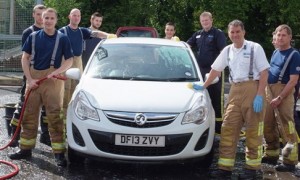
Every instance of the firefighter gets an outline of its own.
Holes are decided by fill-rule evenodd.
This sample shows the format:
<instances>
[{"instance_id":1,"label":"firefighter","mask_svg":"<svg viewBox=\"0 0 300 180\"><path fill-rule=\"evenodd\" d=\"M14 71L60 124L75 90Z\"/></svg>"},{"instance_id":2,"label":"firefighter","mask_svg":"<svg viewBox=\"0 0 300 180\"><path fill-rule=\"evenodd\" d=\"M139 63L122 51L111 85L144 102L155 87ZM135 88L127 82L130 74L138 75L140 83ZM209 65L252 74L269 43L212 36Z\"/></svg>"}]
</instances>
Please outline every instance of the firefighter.
<instances>
[{"instance_id":1,"label":"firefighter","mask_svg":"<svg viewBox=\"0 0 300 180\"><path fill-rule=\"evenodd\" d=\"M213 18L211 13L205 11L199 16L199 20L202 27L202 29L196 32L189 38L187 42L192 48L196 48L197 52L197 60L203 79L205 76L205 74L210 72L211 66L221 51L226 45L226 38L224 33L219 29L213 27ZM221 80L207 88L209 94L212 102L213 107L215 112L216 122L215 130L216 134L220 134L222 121L224 100L224 76L221 72Z\"/></svg>"},{"instance_id":2,"label":"firefighter","mask_svg":"<svg viewBox=\"0 0 300 180\"><path fill-rule=\"evenodd\" d=\"M68 15L70 21L69 25L63 27L58 30L66 35L67 35L70 40L72 49L74 54L74 62L72 66L72 68L79 68L81 72L83 71L82 58L82 54L84 47L84 40L95 37L96 38L106 38L115 37L115 35L114 34L110 34L102 31L88 29L90 28L79 27L79 24L81 20L81 13L79 9L75 8L70 11L69 17ZM68 79L65 83L64 102L63 101L64 114L64 118L66 118L66 115L67 107L78 82L75 80Z\"/></svg>"},{"instance_id":3,"label":"firefighter","mask_svg":"<svg viewBox=\"0 0 300 180\"><path fill-rule=\"evenodd\" d=\"M283 127L287 137L294 146L288 157L283 157L283 163L275 166L276 171L288 171L292 172L295 170L295 166L298 162L298 154L297 133L295 129L294 114L294 105L295 97L294 99L295 86L297 85L300 72L300 56L298 51L291 47L292 31L288 25L282 24L275 29L277 49L274 51L270 62L271 66L269 70L269 75L268 82L270 89L270 94L267 90L267 96L268 104L265 118L264 135L266 142L266 147L263 159L263 162L272 164L276 164L279 158L280 150L279 132L277 130L277 125L274 113L274 108L278 109L280 117L282 121Z\"/></svg>"},{"instance_id":4,"label":"firefighter","mask_svg":"<svg viewBox=\"0 0 300 180\"><path fill-rule=\"evenodd\" d=\"M235 159L240 132L242 127L245 126L246 130L245 170L239 174L239 179L255 179L257 170L261 169L261 167L263 132L263 119L265 110L264 109L265 89L267 82L269 64L262 46L257 43L250 41L244 40L245 32L243 23L239 20L234 20L228 24L228 34L232 44L225 47L212 65L212 69L209 74L208 78L203 85L198 85L200 89L207 88L216 77L228 66L230 71L229 80L231 84L231 88L229 94L228 104L227 104L221 129L219 152L218 169L210 174L212 178L221 179L231 179L232 171L234 167Z\"/></svg>"},{"instance_id":5,"label":"firefighter","mask_svg":"<svg viewBox=\"0 0 300 180\"><path fill-rule=\"evenodd\" d=\"M32 33L32 32L41 30L43 27L42 13L47 8L43 5L38 5L34 6L32 15L34 19L34 24L24 30L22 34L22 48L28 36ZM24 102L24 96L26 85L26 78L24 74L23 78L23 82L21 92L20 100L14 113L11 121L12 133L14 134L17 128L18 122L19 122L20 114L22 110L22 106ZM40 142L49 146L51 146L50 138L48 128L47 118L46 117L44 107L43 108L41 114L40 120L41 134L40 138ZM16 137L13 141L10 146L14 147L18 146L18 142L20 137L20 133L18 133Z\"/></svg>"},{"instance_id":6,"label":"firefighter","mask_svg":"<svg viewBox=\"0 0 300 180\"><path fill-rule=\"evenodd\" d=\"M32 157L32 150L35 146L37 134L39 114L41 106L44 105L47 112L47 116L52 148L57 166L66 166L67 164L64 154L65 150L64 124L61 114L63 102L64 81L55 79L54 77L62 73L72 66L73 60L73 55L69 39L63 34L54 29L57 22L57 14L56 10L52 8L48 8L42 14L44 29L33 33L29 36L22 49L23 50L22 61L22 68L27 79L27 85L25 94L31 92L27 102L22 123L22 130L20 140L20 149L16 152L8 155L10 159L24 159ZM38 83L38 80L47 76L47 79L41 83ZM65 61L61 61L64 55Z\"/></svg>"}]
</instances>

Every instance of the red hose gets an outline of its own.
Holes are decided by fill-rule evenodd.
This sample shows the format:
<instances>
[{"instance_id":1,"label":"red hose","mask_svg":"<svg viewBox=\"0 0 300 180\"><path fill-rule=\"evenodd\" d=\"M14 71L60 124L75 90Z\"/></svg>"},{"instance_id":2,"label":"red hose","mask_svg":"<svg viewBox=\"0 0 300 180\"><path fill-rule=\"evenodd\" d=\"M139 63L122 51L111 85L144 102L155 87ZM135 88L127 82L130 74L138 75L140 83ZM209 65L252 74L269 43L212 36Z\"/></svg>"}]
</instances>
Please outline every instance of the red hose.
<instances>
[{"instance_id":1,"label":"red hose","mask_svg":"<svg viewBox=\"0 0 300 180\"><path fill-rule=\"evenodd\" d=\"M13 136L8 144L3 147L0 148L0 150L3 150L10 146L13 141L16 137L19 132L19 131L21 127L21 123L23 119L23 116L26 105L30 94L32 90L31 88L26 95L25 98L22 109L18 123L16 130ZM0 176L0 180L2 180L7 179L16 175L17 173L18 175L19 170L18 166L10 162L2 160L0 160L0 163L2 163L10 166L14 168L14 171L9 174L8 174L4 176ZM66 80L68 78L61 76L52 76L55 78L62 80ZM37 82L38 86L40 84L45 80L49 78L45 77L43 78L38 80Z\"/></svg>"},{"instance_id":2,"label":"red hose","mask_svg":"<svg viewBox=\"0 0 300 180\"><path fill-rule=\"evenodd\" d=\"M6 175L0 177L0 180L3 180L8 179L16 175L17 173L18 175L19 170L18 166L10 162L2 160L0 160L0 163L2 163L12 167L14 170L14 171Z\"/></svg>"}]
</instances>

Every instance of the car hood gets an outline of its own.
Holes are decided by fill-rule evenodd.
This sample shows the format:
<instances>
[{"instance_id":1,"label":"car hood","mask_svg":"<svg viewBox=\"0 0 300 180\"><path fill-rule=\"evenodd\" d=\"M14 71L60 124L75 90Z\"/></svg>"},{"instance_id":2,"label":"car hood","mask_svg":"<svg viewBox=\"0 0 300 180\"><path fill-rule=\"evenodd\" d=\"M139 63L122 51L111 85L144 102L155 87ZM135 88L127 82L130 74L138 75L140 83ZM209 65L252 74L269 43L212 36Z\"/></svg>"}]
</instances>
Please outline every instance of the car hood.
<instances>
[{"instance_id":1,"label":"car hood","mask_svg":"<svg viewBox=\"0 0 300 180\"><path fill-rule=\"evenodd\" d=\"M190 109L198 97L204 93L202 92L197 92L187 87L188 82L164 82L142 81L114 80L110 80L98 79L89 78L86 82L81 82L77 88L76 92L83 90L87 96L91 104L96 108L104 110L120 111L141 112L184 112Z\"/></svg>"}]
</instances>

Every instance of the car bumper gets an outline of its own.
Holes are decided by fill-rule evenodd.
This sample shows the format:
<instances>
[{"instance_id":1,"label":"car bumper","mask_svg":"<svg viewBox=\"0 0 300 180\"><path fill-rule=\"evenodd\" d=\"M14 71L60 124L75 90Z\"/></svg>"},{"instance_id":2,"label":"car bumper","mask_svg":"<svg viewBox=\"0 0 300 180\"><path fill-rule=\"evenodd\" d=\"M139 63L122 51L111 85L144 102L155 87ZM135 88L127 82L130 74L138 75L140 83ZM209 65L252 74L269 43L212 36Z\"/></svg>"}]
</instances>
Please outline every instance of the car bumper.
<instances>
[{"instance_id":1,"label":"car bumper","mask_svg":"<svg viewBox=\"0 0 300 180\"><path fill-rule=\"evenodd\" d=\"M86 121L79 120L74 113L70 109L68 110L67 129L68 146L80 155L123 161L155 162L162 161L181 161L185 159L197 158L197 159L206 155L210 152L213 144L214 136L214 128L215 124L214 115L210 112L208 120L199 125L191 124L182 125L181 121L184 115L182 112L172 123L161 127L141 129L137 128L127 127L115 124L108 120L102 112L99 112L101 121L86 120ZM121 146L115 145L115 134L130 134L156 136L165 136L165 147L147 147L125 146ZM70 104L69 108L73 106Z\"/></svg>"}]
</instances>

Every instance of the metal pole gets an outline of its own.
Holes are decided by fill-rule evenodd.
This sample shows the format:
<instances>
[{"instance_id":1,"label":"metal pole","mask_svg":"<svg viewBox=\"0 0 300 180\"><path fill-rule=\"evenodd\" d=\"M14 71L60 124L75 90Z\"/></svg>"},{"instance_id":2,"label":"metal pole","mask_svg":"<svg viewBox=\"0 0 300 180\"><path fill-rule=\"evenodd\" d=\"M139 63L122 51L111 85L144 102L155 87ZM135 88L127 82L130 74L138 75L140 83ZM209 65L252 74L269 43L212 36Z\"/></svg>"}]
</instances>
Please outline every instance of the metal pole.
<instances>
[{"instance_id":1,"label":"metal pole","mask_svg":"<svg viewBox=\"0 0 300 180\"><path fill-rule=\"evenodd\" d=\"M9 30L9 34L14 34L14 23L15 15L14 17L15 5L15 0L10 0L10 21Z\"/></svg>"},{"instance_id":2,"label":"metal pole","mask_svg":"<svg viewBox=\"0 0 300 180\"><path fill-rule=\"evenodd\" d=\"M36 4L43 4L43 0L36 0Z\"/></svg>"}]
</instances>

